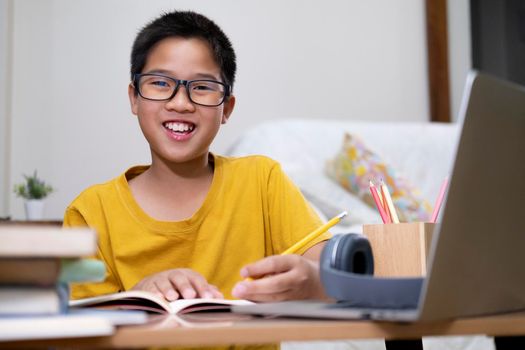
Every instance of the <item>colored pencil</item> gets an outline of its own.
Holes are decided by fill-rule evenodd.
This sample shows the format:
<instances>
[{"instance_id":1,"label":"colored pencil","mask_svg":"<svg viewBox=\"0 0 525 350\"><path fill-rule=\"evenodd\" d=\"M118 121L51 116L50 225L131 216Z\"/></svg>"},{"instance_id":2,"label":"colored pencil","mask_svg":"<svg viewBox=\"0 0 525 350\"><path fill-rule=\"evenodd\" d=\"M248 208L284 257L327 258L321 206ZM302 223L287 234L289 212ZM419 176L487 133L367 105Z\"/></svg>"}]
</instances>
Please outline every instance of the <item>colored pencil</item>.
<instances>
[{"instance_id":1,"label":"colored pencil","mask_svg":"<svg viewBox=\"0 0 525 350\"><path fill-rule=\"evenodd\" d=\"M307 244L322 234L335 225L340 222L341 219L347 215L346 210L331 219L326 223L309 234L289 248L280 254L282 255L293 254L303 248Z\"/></svg>"},{"instance_id":2,"label":"colored pencil","mask_svg":"<svg viewBox=\"0 0 525 350\"><path fill-rule=\"evenodd\" d=\"M383 196L385 204L385 207L388 208L388 212L393 223L399 223L399 219L392 200L388 189L384 182L381 179L381 192Z\"/></svg>"},{"instance_id":3,"label":"colored pencil","mask_svg":"<svg viewBox=\"0 0 525 350\"><path fill-rule=\"evenodd\" d=\"M431 216L430 222L435 223L437 219L439 212L443 202L446 191L448 184L448 175L443 181L441 185L437 199L434 208L433 212Z\"/></svg>"},{"instance_id":4,"label":"colored pencil","mask_svg":"<svg viewBox=\"0 0 525 350\"><path fill-rule=\"evenodd\" d=\"M370 181L370 191L380 215L383 222L384 223L391 223L391 221L384 209L379 198L378 192L376 186L372 183L374 182Z\"/></svg>"}]
</instances>

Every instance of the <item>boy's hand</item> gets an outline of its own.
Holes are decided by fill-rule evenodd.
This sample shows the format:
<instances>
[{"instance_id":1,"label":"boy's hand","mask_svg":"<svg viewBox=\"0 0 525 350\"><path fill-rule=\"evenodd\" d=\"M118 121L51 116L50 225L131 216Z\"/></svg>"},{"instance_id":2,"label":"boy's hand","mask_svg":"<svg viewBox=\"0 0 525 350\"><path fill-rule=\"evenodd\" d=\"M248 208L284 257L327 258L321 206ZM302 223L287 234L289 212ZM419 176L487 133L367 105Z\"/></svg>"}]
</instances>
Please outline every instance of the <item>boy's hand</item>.
<instances>
[{"instance_id":1,"label":"boy's hand","mask_svg":"<svg viewBox=\"0 0 525 350\"><path fill-rule=\"evenodd\" d=\"M170 301L181 298L185 299L198 298L213 298L222 299L223 296L216 286L209 284L203 276L193 270L181 268L169 270L154 274L143 279L132 288L132 290L142 290L154 293Z\"/></svg>"},{"instance_id":2,"label":"boy's hand","mask_svg":"<svg viewBox=\"0 0 525 350\"><path fill-rule=\"evenodd\" d=\"M321 299L326 298L319 276L319 265L317 261L316 262L299 255L291 254L289 255L278 255L267 257L244 267L241 271L241 276L245 278L253 278L253 280L238 282L232 291L232 295L238 298L262 302L290 300L297 299Z\"/></svg>"}]
</instances>

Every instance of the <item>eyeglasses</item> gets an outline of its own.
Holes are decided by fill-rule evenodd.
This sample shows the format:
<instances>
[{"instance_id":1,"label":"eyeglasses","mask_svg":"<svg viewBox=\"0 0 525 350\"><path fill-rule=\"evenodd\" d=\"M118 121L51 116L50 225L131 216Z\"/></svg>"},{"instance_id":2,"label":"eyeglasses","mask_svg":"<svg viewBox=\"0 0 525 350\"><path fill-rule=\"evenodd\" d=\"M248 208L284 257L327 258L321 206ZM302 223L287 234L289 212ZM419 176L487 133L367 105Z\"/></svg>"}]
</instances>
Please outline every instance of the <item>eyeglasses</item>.
<instances>
[{"instance_id":1,"label":"eyeglasses","mask_svg":"<svg viewBox=\"0 0 525 350\"><path fill-rule=\"evenodd\" d=\"M212 80L182 80L158 74L149 73L147 74L134 74L133 84L142 98L155 101L164 101L171 100L175 95L182 84L185 87L190 101L199 105L212 107L221 105L230 93L230 86L221 82Z\"/></svg>"}]
</instances>

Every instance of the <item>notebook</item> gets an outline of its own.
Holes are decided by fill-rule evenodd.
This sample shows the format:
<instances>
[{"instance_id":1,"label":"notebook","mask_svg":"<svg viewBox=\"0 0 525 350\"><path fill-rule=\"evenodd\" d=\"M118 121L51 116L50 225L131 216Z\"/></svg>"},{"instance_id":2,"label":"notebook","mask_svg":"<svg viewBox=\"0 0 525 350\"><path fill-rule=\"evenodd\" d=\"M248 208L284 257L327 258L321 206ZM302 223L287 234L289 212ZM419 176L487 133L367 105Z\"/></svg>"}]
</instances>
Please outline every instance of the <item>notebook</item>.
<instances>
[{"instance_id":1,"label":"notebook","mask_svg":"<svg viewBox=\"0 0 525 350\"><path fill-rule=\"evenodd\" d=\"M342 319L367 318L381 320L406 321L422 321L437 320L502 313L525 309L525 221L523 217L525 213L525 88L481 73L471 72L468 76L460 114L461 134L456 150L448 190L433 237L429 258L427 274L420 285L417 306L391 305L386 309L380 300L372 300L366 305L356 305L348 302L330 303L315 301L293 301L232 307L234 312L255 314Z\"/></svg>"}]
</instances>

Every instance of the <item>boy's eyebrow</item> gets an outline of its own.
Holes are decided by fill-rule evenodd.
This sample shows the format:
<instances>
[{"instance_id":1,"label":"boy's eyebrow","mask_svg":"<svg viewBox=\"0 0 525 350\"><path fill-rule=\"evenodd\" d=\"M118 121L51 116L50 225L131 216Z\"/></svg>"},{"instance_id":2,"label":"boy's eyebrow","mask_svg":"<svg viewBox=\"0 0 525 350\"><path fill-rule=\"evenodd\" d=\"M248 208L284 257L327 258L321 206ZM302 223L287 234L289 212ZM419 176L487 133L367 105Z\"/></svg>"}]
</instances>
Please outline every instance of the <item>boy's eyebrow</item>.
<instances>
[{"instance_id":1,"label":"boy's eyebrow","mask_svg":"<svg viewBox=\"0 0 525 350\"><path fill-rule=\"evenodd\" d=\"M189 80L202 79L206 79L218 81L222 81L221 80L212 74L208 73L198 73L194 75L194 77ZM173 78L180 79L176 77L169 71L161 69L154 69L143 73L146 74L160 74L165 75Z\"/></svg>"}]
</instances>

